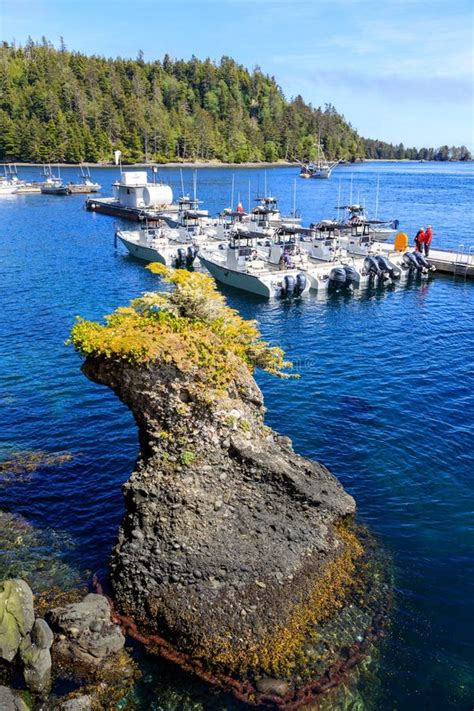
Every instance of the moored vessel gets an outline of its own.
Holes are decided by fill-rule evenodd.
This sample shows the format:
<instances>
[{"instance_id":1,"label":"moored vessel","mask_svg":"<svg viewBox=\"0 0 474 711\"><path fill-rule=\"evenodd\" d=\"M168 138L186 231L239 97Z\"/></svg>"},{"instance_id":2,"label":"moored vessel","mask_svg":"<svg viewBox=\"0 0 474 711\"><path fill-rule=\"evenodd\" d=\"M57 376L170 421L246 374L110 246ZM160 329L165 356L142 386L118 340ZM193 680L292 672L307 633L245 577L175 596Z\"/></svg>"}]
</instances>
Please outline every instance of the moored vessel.
<instances>
[{"instance_id":1,"label":"moored vessel","mask_svg":"<svg viewBox=\"0 0 474 711\"><path fill-rule=\"evenodd\" d=\"M260 246L256 237L253 233L239 231L232 234L228 245L219 245L211 248L203 248L198 254L200 262L218 282L267 298L299 297L309 290L309 283L304 272L299 269L283 264L274 265L264 259L264 255L258 250Z\"/></svg>"}]
</instances>

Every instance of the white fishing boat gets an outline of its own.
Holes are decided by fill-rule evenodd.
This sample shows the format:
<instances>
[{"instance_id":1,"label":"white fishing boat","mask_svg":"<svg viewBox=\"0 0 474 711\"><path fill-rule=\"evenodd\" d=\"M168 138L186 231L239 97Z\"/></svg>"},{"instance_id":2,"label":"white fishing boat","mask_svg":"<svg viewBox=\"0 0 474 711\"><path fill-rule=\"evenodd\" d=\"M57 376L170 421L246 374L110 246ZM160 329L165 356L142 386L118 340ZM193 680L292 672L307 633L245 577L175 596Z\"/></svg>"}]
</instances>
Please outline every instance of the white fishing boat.
<instances>
[{"instance_id":1,"label":"white fishing boat","mask_svg":"<svg viewBox=\"0 0 474 711\"><path fill-rule=\"evenodd\" d=\"M137 230L116 230L116 237L126 248L132 256L146 262L158 262L169 267L193 267L196 261L199 245L188 238L188 242L180 239L179 231L158 224L152 225L144 222Z\"/></svg>"},{"instance_id":2,"label":"white fishing boat","mask_svg":"<svg viewBox=\"0 0 474 711\"><path fill-rule=\"evenodd\" d=\"M259 246L257 238L253 233L233 232L228 245L222 245L204 248L199 251L199 259L201 263L217 281L226 285L267 298L275 298L298 297L309 291L309 284L305 273L296 268L288 267L284 265L273 265L266 261L258 250Z\"/></svg>"},{"instance_id":3,"label":"white fishing boat","mask_svg":"<svg viewBox=\"0 0 474 711\"><path fill-rule=\"evenodd\" d=\"M15 194L22 183L21 182L18 177L16 166L9 164L4 164L4 175L0 177L0 195L8 195Z\"/></svg>"},{"instance_id":4,"label":"white fishing boat","mask_svg":"<svg viewBox=\"0 0 474 711\"><path fill-rule=\"evenodd\" d=\"M249 214L244 211L240 202L236 209L226 208L222 211L214 221L206 230L208 235L219 241L227 241L233 232L248 229L249 219Z\"/></svg>"},{"instance_id":5,"label":"white fishing boat","mask_svg":"<svg viewBox=\"0 0 474 711\"><path fill-rule=\"evenodd\" d=\"M18 189L18 185L11 181L0 176L0 195L10 195L16 193Z\"/></svg>"},{"instance_id":6,"label":"white fishing boat","mask_svg":"<svg viewBox=\"0 0 474 711\"><path fill-rule=\"evenodd\" d=\"M252 232L271 237L276 229L282 225L293 226L299 226L301 223L301 218L295 211L291 214L287 216L282 215L279 208L277 198L270 195L266 195L257 198L258 205L251 211L248 227Z\"/></svg>"},{"instance_id":7,"label":"white fishing boat","mask_svg":"<svg viewBox=\"0 0 474 711\"><path fill-rule=\"evenodd\" d=\"M335 290L359 288L369 283L369 277L363 272L361 260L359 264L344 251L337 249L330 238L325 237L319 240L314 229L305 230L282 226L275 233L273 240L264 245L260 242L258 250L268 264L282 268L300 270L307 278L311 289L320 292L331 290ZM309 234L312 239L305 243L303 233Z\"/></svg>"},{"instance_id":8,"label":"white fishing boat","mask_svg":"<svg viewBox=\"0 0 474 711\"><path fill-rule=\"evenodd\" d=\"M339 224L340 230L348 232L355 237L369 236L378 241L386 241L394 237L398 230L399 224L398 220L392 220L370 219L367 215L364 207L360 204L349 204L340 206L335 209L347 213L346 217L339 220Z\"/></svg>"}]
</instances>

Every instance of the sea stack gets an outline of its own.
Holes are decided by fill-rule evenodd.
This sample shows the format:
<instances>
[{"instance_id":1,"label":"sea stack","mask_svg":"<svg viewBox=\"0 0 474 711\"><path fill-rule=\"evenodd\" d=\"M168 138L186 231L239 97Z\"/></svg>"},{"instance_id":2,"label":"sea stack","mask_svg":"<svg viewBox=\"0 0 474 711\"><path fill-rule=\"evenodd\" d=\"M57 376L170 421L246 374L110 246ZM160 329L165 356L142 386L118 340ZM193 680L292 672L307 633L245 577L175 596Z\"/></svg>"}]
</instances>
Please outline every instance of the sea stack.
<instances>
[{"instance_id":1,"label":"sea stack","mask_svg":"<svg viewBox=\"0 0 474 711\"><path fill-rule=\"evenodd\" d=\"M324 466L295 454L289 439L265 427L263 396L252 375L256 366L280 374L287 366L280 350L263 343L254 323L245 321L229 308L208 277L200 273L174 272L152 265L172 286L171 291L146 294L108 317L105 325L79 320L73 329L71 342L86 359L82 369L89 379L112 388L133 413L139 430L140 452L135 469L124 489L126 511L110 563L110 581L116 611L132 620L142 636L159 649L161 639L175 651L177 659L206 678L229 687L243 700L281 699L281 705L295 701L302 688L323 691L342 668L353 666L357 645L373 637L373 618L363 604L367 553L353 527L354 500ZM333 634L335 619L345 634Z\"/></svg>"}]
</instances>

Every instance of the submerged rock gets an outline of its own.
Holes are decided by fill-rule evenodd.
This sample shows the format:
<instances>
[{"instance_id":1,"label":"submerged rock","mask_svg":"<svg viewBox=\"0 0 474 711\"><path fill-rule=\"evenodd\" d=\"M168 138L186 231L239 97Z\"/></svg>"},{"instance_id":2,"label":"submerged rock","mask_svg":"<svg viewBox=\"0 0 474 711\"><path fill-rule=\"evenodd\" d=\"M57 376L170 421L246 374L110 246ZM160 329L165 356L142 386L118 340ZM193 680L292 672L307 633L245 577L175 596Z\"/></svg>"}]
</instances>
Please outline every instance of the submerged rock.
<instances>
[{"instance_id":1,"label":"submerged rock","mask_svg":"<svg viewBox=\"0 0 474 711\"><path fill-rule=\"evenodd\" d=\"M20 578L25 579L34 591L35 595L42 594L49 595L52 589L70 590L80 584L83 580L81 573L68 565L65 560L65 551L73 547L72 539L64 533L53 529L37 529L21 516L10 513L0 511L0 539L2 543L2 554L0 558L0 580L10 578Z\"/></svg>"},{"instance_id":2,"label":"submerged rock","mask_svg":"<svg viewBox=\"0 0 474 711\"><path fill-rule=\"evenodd\" d=\"M243 321L226 306L205 275L184 273L171 277L176 290L167 295L149 295L111 316L106 327L80 322L73 333L74 346L87 356L83 371L92 380L110 387L133 412L140 433L140 454L134 473L124 487L126 512L110 564L110 578L118 610L132 618L153 644L157 634L171 643L176 650L216 673L255 679L262 692L285 695L298 684L295 671L304 664L304 642L318 624L341 609L357 578L356 567L364 549L346 524L355 511L355 501L324 466L295 454L290 441L265 427L263 397L252 375L256 365L275 372L284 365L280 354L261 343L254 325Z\"/></svg>"},{"instance_id":3,"label":"submerged rock","mask_svg":"<svg viewBox=\"0 0 474 711\"><path fill-rule=\"evenodd\" d=\"M82 695L62 702L57 706L55 707L55 711L92 711L93 707L93 700L91 696L87 695Z\"/></svg>"},{"instance_id":4,"label":"submerged rock","mask_svg":"<svg viewBox=\"0 0 474 711\"><path fill-rule=\"evenodd\" d=\"M34 622L33 596L31 590L26 582L20 579L11 579L0 582L0 657L9 662L13 661L18 651L21 641L32 629Z\"/></svg>"}]
</instances>

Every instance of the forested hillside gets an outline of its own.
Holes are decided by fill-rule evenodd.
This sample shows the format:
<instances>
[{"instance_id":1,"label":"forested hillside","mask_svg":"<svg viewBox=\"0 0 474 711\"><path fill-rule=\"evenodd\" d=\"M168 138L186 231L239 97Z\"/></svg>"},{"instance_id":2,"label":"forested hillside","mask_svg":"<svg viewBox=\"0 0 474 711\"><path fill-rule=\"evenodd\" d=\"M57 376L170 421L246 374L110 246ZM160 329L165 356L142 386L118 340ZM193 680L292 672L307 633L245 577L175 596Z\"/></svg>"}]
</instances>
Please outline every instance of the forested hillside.
<instances>
[{"instance_id":1,"label":"forested hillside","mask_svg":"<svg viewBox=\"0 0 474 711\"><path fill-rule=\"evenodd\" d=\"M109 59L68 51L63 41L59 50L44 38L40 44L29 40L23 48L4 42L0 49L0 161L65 162L87 162L110 161L114 149L121 149L124 162L216 159L230 162L314 159L316 138L319 134L327 157L354 161L378 151L377 157L396 157L382 153L393 151L394 147L381 142L365 141L330 104L324 110L307 105L300 96L288 101L275 81L257 68L252 73L226 56L217 65L208 59L174 60L167 56L161 61L145 63L140 52L137 59Z\"/></svg>"}]
</instances>

